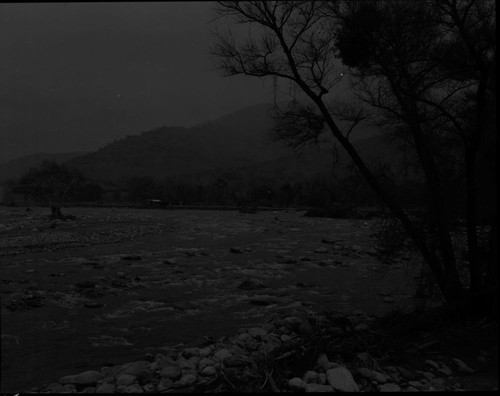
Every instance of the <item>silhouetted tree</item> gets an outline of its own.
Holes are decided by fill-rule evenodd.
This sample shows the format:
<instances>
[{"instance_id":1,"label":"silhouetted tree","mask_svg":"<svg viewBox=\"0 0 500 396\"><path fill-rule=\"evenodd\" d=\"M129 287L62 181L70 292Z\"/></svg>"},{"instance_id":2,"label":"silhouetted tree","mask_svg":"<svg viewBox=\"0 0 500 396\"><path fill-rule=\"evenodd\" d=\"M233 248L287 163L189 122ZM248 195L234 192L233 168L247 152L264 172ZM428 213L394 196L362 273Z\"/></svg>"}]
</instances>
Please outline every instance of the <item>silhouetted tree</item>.
<instances>
[{"instance_id":1,"label":"silhouetted tree","mask_svg":"<svg viewBox=\"0 0 500 396\"><path fill-rule=\"evenodd\" d=\"M56 219L64 219L61 209L68 197L78 184L84 180L83 176L79 170L71 168L63 164L59 164L53 161L44 161L39 167L30 169L26 174L21 177L20 184L31 195L36 198L47 202L51 210L51 218Z\"/></svg>"},{"instance_id":2,"label":"silhouetted tree","mask_svg":"<svg viewBox=\"0 0 500 396\"><path fill-rule=\"evenodd\" d=\"M495 22L491 15L492 1L467 1L419 2L402 1L336 1L326 2L304 1L295 2L281 1L221 1L215 10L219 17L250 26L247 35L239 39L231 30L226 33L216 33L217 39L212 51L220 67L228 76L244 75L286 82L303 96L298 100L294 99L285 111L277 114L275 132L292 145L315 140L326 128L345 150L368 184L402 223L431 270L446 301L453 302L464 295L464 286L459 276L450 235L450 219L443 193L441 164L448 160L470 161L467 156L477 152L476 145L484 131L485 112L495 94L489 90L495 49L491 26ZM367 120L384 125L391 133L405 137L415 151L426 180L438 243L436 251L429 242L425 230L412 220L394 196L367 165L349 139L354 127ZM352 107L342 108L326 99L341 78L337 56L354 72L358 95ZM472 229L475 217L471 207L474 196L468 194L469 250L474 251ZM464 121L462 115L466 104L472 107L473 116ZM464 147L458 143L464 131L463 146L473 145L464 159ZM453 58L444 55L444 49L461 54ZM468 182L469 189L473 190L474 177L471 172ZM471 262L471 277L477 280L477 271ZM345 122L337 123L339 113L345 115Z\"/></svg>"}]
</instances>

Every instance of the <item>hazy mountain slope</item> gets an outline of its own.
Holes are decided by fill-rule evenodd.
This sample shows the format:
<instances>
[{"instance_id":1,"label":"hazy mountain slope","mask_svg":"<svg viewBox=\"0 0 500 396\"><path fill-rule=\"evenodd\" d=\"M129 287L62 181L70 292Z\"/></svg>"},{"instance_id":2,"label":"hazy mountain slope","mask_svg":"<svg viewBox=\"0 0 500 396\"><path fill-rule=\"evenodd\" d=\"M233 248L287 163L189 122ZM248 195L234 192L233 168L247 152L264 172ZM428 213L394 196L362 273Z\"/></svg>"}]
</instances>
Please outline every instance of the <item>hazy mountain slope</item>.
<instances>
[{"instance_id":1,"label":"hazy mountain slope","mask_svg":"<svg viewBox=\"0 0 500 396\"><path fill-rule=\"evenodd\" d=\"M211 175L233 169L244 169L248 171L256 166L263 169L271 164L273 168L270 172L275 174L277 178L286 177L293 174L307 174L324 168L323 162L328 162L330 157L325 153L321 154L322 161L317 156L316 149L305 149L305 157L296 157L283 142L272 142L269 137L269 132L272 127L271 106L267 104L246 108L223 117L199 124L191 128L163 127L137 135L127 137L106 146L95 152L70 160L69 164L82 170L84 174L91 176L101 182L119 182L134 176L150 176L159 180L166 178L186 178L205 179ZM362 138L373 134L373 128L363 128L354 137Z\"/></svg>"},{"instance_id":2,"label":"hazy mountain slope","mask_svg":"<svg viewBox=\"0 0 500 396\"><path fill-rule=\"evenodd\" d=\"M65 162L73 158L83 155L84 153L79 152L75 153L38 153L32 154L0 164L0 182L21 177L22 175L32 167L38 166L43 160L52 160L58 162Z\"/></svg>"}]
</instances>

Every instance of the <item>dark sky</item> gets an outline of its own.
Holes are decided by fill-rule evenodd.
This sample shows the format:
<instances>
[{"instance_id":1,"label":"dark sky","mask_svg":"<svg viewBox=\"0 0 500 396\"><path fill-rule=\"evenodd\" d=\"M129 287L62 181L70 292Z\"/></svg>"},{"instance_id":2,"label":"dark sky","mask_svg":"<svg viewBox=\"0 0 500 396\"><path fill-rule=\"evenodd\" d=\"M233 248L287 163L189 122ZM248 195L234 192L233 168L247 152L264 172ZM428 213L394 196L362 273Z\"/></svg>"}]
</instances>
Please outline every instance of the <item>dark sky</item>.
<instances>
[{"instance_id":1,"label":"dark sky","mask_svg":"<svg viewBox=\"0 0 500 396\"><path fill-rule=\"evenodd\" d=\"M218 117L247 106L271 101L271 87L263 81L241 77L224 77L215 68L209 53L209 46L214 39L209 33L212 2L165 2L0 4L0 162L35 152L62 152L94 150L122 136L139 133L162 125L177 126L189 126Z\"/></svg>"}]
</instances>

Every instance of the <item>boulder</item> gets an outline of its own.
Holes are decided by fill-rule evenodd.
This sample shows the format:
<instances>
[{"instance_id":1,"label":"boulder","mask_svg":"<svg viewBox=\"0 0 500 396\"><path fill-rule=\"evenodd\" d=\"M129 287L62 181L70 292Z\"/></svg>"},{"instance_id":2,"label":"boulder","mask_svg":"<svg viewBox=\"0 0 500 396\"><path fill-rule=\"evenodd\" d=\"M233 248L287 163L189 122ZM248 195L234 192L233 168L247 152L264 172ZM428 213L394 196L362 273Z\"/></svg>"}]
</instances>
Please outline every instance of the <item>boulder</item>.
<instances>
[{"instance_id":1,"label":"boulder","mask_svg":"<svg viewBox=\"0 0 500 396\"><path fill-rule=\"evenodd\" d=\"M297 391L300 391L305 389L307 385L305 381L300 378L296 377L294 377L288 381L288 385L290 389Z\"/></svg>"},{"instance_id":2,"label":"boulder","mask_svg":"<svg viewBox=\"0 0 500 396\"><path fill-rule=\"evenodd\" d=\"M116 385L119 386L126 386L131 385L135 381L137 377L134 375L125 374L121 374L117 377L116 381Z\"/></svg>"},{"instance_id":3,"label":"boulder","mask_svg":"<svg viewBox=\"0 0 500 396\"><path fill-rule=\"evenodd\" d=\"M136 361L131 364L126 366L120 373L121 374L126 374L143 377L144 376L151 373L150 367L151 363L148 361Z\"/></svg>"},{"instance_id":4,"label":"boulder","mask_svg":"<svg viewBox=\"0 0 500 396\"><path fill-rule=\"evenodd\" d=\"M313 383L310 383L306 385L305 389L306 393L327 393L334 392L334 389L329 385L325 385Z\"/></svg>"},{"instance_id":5,"label":"boulder","mask_svg":"<svg viewBox=\"0 0 500 396\"><path fill-rule=\"evenodd\" d=\"M144 391L142 387L138 384L134 384L127 386L124 391L124 393L144 393Z\"/></svg>"},{"instance_id":6,"label":"boulder","mask_svg":"<svg viewBox=\"0 0 500 396\"><path fill-rule=\"evenodd\" d=\"M376 388L381 392L401 392L401 389L399 385L392 383L388 383L380 385Z\"/></svg>"},{"instance_id":7,"label":"boulder","mask_svg":"<svg viewBox=\"0 0 500 396\"><path fill-rule=\"evenodd\" d=\"M349 392L359 392L359 388L354 380L350 371L343 367L337 367L326 371L327 381L330 386L336 391Z\"/></svg>"},{"instance_id":8,"label":"boulder","mask_svg":"<svg viewBox=\"0 0 500 396\"><path fill-rule=\"evenodd\" d=\"M116 388L114 384L108 383L104 383L97 386L95 393L114 393Z\"/></svg>"},{"instance_id":9,"label":"boulder","mask_svg":"<svg viewBox=\"0 0 500 396\"><path fill-rule=\"evenodd\" d=\"M261 327L255 327L248 330L248 334L252 336L254 338L258 340L260 340L269 333Z\"/></svg>"},{"instance_id":10,"label":"boulder","mask_svg":"<svg viewBox=\"0 0 500 396\"><path fill-rule=\"evenodd\" d=\"M159 375L163 378L167 378L173 380L177 378L181 375L181 370L179 367L173 366L168 366L159 371Z\"/></svg>"},{"instance_id":11,"label":"boulder","mask_svg":"<svg viewBox=\"0 0 500 396\"><path fill-rule=\"evenodd\" d=\"M164 377L160 380L160 381L157 387L158 392L162 392L171 388L173 385L174 384L172 380L168 378Z\"/></svg>"},{"instance_id":12,"label":"boulder","mask_svg":"<svg viewBox=\"0 0 500 396\"><path fill-rule=\"evenodd\" d=\"M185 376L184 374L180 380L176 382L177 385L182 386L188 386L193 384L197 382L197 379L196 375L190 374L186 374Z\"/></svg>"},{"instance_id":13,"label":"boulder","mask_svg":"<svg viewBox=\"0 0 500 396\"><path fill-rule=\"evenodd\" d=\"M206 376L215 376L217 373L217 369L213 366L208 366L201 370L201 375Z\"/></svg>"},{"instance_id":14,"label":"boulder","mask_svg":"<svg viewBox=\"0 0 500 396\"><path fill-rule=\"evenodd\" d=\"M59 383L64 384L73 384L88 385L92 385L96 384L98 380L99 380L105 377L101 372L95 371L86 371L75 375L71 375L63 377L59 380Z\"/></svg>"}]
</instances>

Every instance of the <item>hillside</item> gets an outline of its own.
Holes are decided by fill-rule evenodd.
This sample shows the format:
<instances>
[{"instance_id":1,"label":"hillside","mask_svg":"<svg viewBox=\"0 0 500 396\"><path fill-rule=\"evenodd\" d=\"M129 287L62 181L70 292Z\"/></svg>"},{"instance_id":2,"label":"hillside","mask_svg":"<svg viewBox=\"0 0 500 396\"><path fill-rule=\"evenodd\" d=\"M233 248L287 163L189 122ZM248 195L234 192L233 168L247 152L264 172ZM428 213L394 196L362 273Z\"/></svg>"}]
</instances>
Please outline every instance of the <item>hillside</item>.
<instances>
[{"instance_id":1,"label":"hillside","mask_svg":"<svg viewBox=\"0 0 500 396\"><path fill-rule=\"evenodd\" d=\"M307 176L331 166L331 156L328 152L328 148L323 147L320 155L317 148L306 148L301 155L295 154L281 142L271 142L268 133L272 126L272 119L269 113L271 105L258 105L241 110L215 120L202 123L191 128L171 127L162 127L113 142L95 152L70 160L69 164L78 168L98 181L104 183L119 183L133 176L150 176L160 181L166 178L203 180L228 171L272 174L278 179L295 177L299 174ZM373 134L372 129L363 129L356 136L361 140Z\"/></svg>"}]
</instances>

